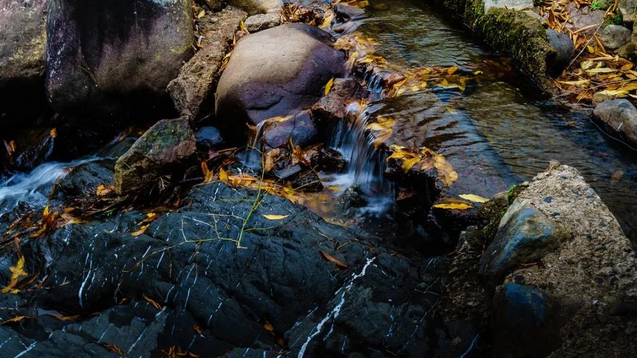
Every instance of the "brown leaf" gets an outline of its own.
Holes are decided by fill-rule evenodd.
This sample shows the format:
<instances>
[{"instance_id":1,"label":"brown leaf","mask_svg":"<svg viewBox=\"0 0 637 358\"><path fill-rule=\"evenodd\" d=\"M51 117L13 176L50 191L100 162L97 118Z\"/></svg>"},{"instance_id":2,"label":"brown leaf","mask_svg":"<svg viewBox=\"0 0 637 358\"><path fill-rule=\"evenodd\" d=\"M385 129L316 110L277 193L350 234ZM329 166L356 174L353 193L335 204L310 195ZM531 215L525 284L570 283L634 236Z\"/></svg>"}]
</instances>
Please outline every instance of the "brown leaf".
<instances>
[{"instance_id":1,"label":"brown leaf","mask_svg":"<svg viewBox=\"0 0 637 358\"><path fill-rule=\"evenodd\" d=\"M2 322L1 325L7 325L7 324L19 322L27 318L31 318L30 317L23 315L19 315L21 316L16 316L10 319L8 319Z\"/></svg>"},{"instance_id":2,"label":"brown leaf","mask_svg":"<svg viewBox=\"0 0 637 358\"><path fill-rule=\"evenodd\" d=\"M349 268L347 267L349 266L339 260L330 255L325 252L321 250L320 252L325 259L337 265L340 268L345 269Z\"/></svg>"}]
</instances>

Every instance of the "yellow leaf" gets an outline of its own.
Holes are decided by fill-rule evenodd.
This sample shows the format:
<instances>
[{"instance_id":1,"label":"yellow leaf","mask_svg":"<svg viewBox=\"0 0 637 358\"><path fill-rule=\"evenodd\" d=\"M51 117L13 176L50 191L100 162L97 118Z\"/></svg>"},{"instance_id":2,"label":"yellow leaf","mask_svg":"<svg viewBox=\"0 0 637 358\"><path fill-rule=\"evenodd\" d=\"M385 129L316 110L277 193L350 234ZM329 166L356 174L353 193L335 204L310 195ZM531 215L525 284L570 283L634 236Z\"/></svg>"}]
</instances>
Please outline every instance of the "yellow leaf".
<instances>
[{"instance_id":1,"label":"yellow leaf","mask_svg":"<svg viewBox=\"0 0 637 358\"><path fill-rule=\"evenodd\" d=\"M436 204L432 207L437 208L451 210L466 210L472 208L472 205L463 203L443 203L441 204Z\"/></svg>"},{"instance_id":2,"label":"yellow leaf","mask_svg":"<svg viewBox=\"0 0 637 358\"><path fill-rule=\"evenodd\" d=\"M202 160L201 165L202 172L204 176L204 183L211 183L214 177L214 173L211 171L209 169L206 162Z\"/></svg>"},{"instance_id":3,"label":"yellow leaf","mask_svg":"<svg viewBox=\"0 0 637 358\"><path fill-rule=\"evenodd\" d=\"M50 130L50 133L51 137L55 139L57 136L57 130L58 129L54 128Z\"/></svg>"},{"instance_id":4,"label":"yellow leaf","mask_svg":"<svg viewBox=\"0 0 637 358\"><path fill-rule=\"evenodd\" d=\"M324 95L328 95L334 83L334 78L333 78L329 80L325 87Z\"/></svg>"},{"instance_id":5,"label":"yellow leaf","mask_svg":"<svg viewBox=\"0 0 637 358\"><path fill-rule=\"evenodd\" d=\"M290 215L273 215L267 214L269 215L263 215L264 217L265 218L269 220L281 220L286 218Z\"/></svg>"},{"instance_id":6,"label":"yellow leaf","mask_svg":"<svg viewBox=\"0 0 637 358\"><path fill-rule=\"evenodd\" d=\"M148 229L149 225L142 225L140 229L132 233L131 234L131 235L136 237L141 235Z\"/></svg>"},{"instance_id":7,"label":"yellow leaf","mask_svg":"<svg viewBox=\"0 0 637 358\"><path fill-rule=\"evenodd\" d=\"M463 194L458 196L461 198L472 202L480 203L483 203L488 201L489 199L476 195L472 194Z\"/></svg>"},{"instance_id":8,"label":"yellow leaf","mask_svg":"<svg viewBox=\"0 0 637 358\"><path fill-rule=\"evenodd\" d=\"M227 172L222 168L220 168L219 177L219 179L223 182L228 182L229 180L229 178Z\"/></svg>"},{"instance_id":9,"label":"yellow leaf","mask_svg":"<svg viewBox=\"0 0 637 358\"><path fill-rule=\"evenodd\" d=\"M409 158L404 160L401 166L402 169L404 173L406 173L416 164L420 161L420 158L416 157L417 158Z\"/></svg>"},{"instance_id":10,"label":"yellow leaf","mask_svg":"<svg viewBox=\"0 0 637 358\"><path fill-rule=\"evenodd\" d=\"M197 16L197 19L199 19L205 16L205 10L201 10Z\"/></svg>"},{"instance_id":11,"label":"yellow leaf","mask_svg":"<svg viewBox=\"0 0 637 358\"><path fill-rule=\"evenodd\" d=\"M447 69L447 73L448 75L452 75L454 73L458 70L458 67L454 65L454 66L451 67Z\"/></svg>"},{"instance_id":12,"label":"yellow leaf","mask_svg":"<svg viewBox=\"0 0 637 358\"><path fill-rule=\"evenodd\" d=\"M330 13L330 14L324 17L323 21L319 27L324 30L328 28L331 24L334 18L334 14L332 13Z\"/></svg>"},{"instance_id":13,"label":"yellow leaf","mask_svg":"<svg viewBox=\"0 0 637 358\"><path fill-rule=\"evenodd\" d=\"M243 20L241 20L240 23L240 30L244 32L249 34L249 32Z\"/></svg>"},{"instance_id":14,"label":"yellow leaf","mask_svg":"<svg viewBox=\"0 0 637 358\"><path fill-rule=\"evenodd\" d=\"M21 256L18 261L16 265L9 268L12 274L9 284L0 291L3 293L16 293L19 291L15 287L19 281L20 277L29 275L24 270L25 261L24 256Z\"/></svg>"},{"instance_id":15,"label":"yellow leaf","mask_svg":"<svg viewBox=\"0 0 637 358\"><path fill-rule=\"evenodd\" d=\"M272 324L266 321L266 323L264 325L264 329L265 329L270 332L273 332L274 330L274 328Z\"/></svg>"},{"instance_id":16,"label":"yellow leaf","mask_svg":"<svg viewBox=\"0 0 637 358\"><path fill-rule=\"evenodd\" d=\"M617 72L617 70L610 68L596 68L594 69L590 69L585 71L590 74L609 73Z\"/></svg>"},{"instance_id":17,"label":"yellow leaf","mask_svg":"<svg viewBox=\"0 0 637 358\"><path fill-rule=\"evenodd\" d=\"M97 196L104 196L110 193L111 192L111 188L110 187L106 187L104 184L100 184L97 188L96 192Z\"/></svg>"}]
</instances>

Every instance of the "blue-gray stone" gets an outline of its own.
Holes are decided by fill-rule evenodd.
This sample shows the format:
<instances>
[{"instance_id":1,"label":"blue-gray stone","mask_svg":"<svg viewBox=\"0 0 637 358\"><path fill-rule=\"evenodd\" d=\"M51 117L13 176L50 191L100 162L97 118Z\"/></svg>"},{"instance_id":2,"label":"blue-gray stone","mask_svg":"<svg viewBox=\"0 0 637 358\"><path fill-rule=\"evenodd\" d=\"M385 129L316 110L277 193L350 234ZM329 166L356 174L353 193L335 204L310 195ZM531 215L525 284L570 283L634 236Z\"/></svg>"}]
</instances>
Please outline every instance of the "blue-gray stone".
<instances>
[{"instance_id":1,"label":"blue-gray stone","mask_svg":"<svg viewBox=\"0 0 637 358\"><path fill-rule=\"evenodd\" d=\"M497 233L494 239L487 248L480 262L480 274L487 276L494 280L499 282L511 271L523 263L535 262L556 247L559 242L567 237L568 233L563 227L556 223L525 201L516 200L509 208L502 219Z\"/></svg>"}]
</instances>

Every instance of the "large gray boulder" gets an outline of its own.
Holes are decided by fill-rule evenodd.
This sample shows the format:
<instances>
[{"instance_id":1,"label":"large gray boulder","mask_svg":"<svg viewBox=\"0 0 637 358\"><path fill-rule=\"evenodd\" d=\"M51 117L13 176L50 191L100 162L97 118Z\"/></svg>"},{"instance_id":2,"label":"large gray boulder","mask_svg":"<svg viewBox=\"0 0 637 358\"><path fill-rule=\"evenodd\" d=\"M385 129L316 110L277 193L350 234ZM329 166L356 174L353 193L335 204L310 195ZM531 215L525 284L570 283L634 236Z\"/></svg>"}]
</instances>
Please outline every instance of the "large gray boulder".
<instances>
[{"instance_id":1,"label":"large gray boulder","mask_svg":"<svg viewBox=\"0 0 637 358\"><path fill-rule=\"evenodd\" d=\"M45 24L46 0L17 1L11 0L0 0L0 127L24 125L26 120L34 119L44 107L45 102L44 91L44 77L45 69L44 58L46 38Z\"/></svg>"},{"instance_id":2,"label":"large gray boulder","mask_svg":"<svg viewBox=\"0 0 637 358\"><path fill-rule=\"evenodd\" d=\"M54 110L83 124L94 125L98 122L105 126L142 114L146 118L171 111L173 107L166 91L167 84L177 76L182 65L192 56L193 32L191 2L187 0L146 0L114 1L51 0L49 4L47 27L48 36L46 89L49 101Z\"/></svg>"},{"instance_id":3,"label":"large gray boulder","mask_svg":"<svg viewBox=\"0 0 637 358\"><path fill-rule=\"evenodd\" d=\"M493 331L508 330L511 334L499 334L493 344L495 357L517 356L516 351L543 341L543 349L528 356L545 356L552 350L552 357L571 356L623 356L619 352L635 351L634 330L636 319L627 316L627 310L622 308L637 303L637 271L636 260L629 240L623 233L616 219L599 197L575 168L552 163L548 170L540 174L521 190L503 221L510 221L515 211L520 211L520 205L542 215L543 225L562 227L569 231L569 236L556 241L544 240L545 245L537 245L539 260L535 266L529 262L512 268L503 282L504 302L496 294ZM501 227L497 236L505 234L513 238L528 231ZM510 247L512 255L526 246ZM495 241L484 251L487 256L492 249ZM547 336L548 331L559 333Z\"/></svg>"},{"instance_id":4,"label":"large gray boulder","mask_svg":"<svg viewBox=\"0 0 637 358\"><path fill-rule=\"evenodd\" d=\"M604 124L606 128L621 137L632 145L637 145L637 110L627 99L618 99L614 100L606 101L597 105L593 112L595 118Z\"/></svg>"},{"instance_id":5,"label":"large gray boulder","mask_svg":"<svg viewBox=\"0 0 637 358\"><path fill-rule=\"evenodd\" d=\"M330 79L344 74L345 55L331 47L333 39L329 34L313 26L302 24L287 24L252 34L239 41L227 66L219 81L216 94L216 119L221 129L227 132L228 139L239 142L244 139L247 128L246 123L255 125L269 118L294 114L309 107L319 99L323 88Z\"/></svg>"}]
</instances>

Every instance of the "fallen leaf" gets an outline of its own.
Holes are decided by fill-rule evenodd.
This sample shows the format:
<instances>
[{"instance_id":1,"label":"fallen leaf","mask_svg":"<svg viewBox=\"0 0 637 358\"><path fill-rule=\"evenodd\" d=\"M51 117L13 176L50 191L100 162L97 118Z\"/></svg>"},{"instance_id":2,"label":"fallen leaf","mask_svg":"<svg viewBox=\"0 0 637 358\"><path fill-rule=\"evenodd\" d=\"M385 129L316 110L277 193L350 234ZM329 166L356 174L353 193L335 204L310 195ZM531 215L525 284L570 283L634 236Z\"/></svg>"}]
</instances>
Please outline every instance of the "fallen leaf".
<instances>
[{"instance_id":1,"label":"fallen leaf","mask_svg":"<svg viewBox=\"0 0 637 358\"><path fill-rule=\"evenodd\" d=\"M219 180L223 182L228 182L229 180L229 178L227 172L222 168L220 168L219 176Z\"/></svg>"},{"instance_id":2,"label":"fallen leaf","mask_svg":"<svg viewBox=\"0 0 637 358\"><path fill-rule=\"evenodd\" d=\"M265 329L270 332L273 332L274 330L274 328L272 324L267 321L266 322L264 325L264 329Z\"/></svg>"},{"instance_id":3,"label":"fallen leaf","mask_svg":"<svg viewBox=\"0 0 637 358\"><path fill-rule=\"evenodd\" d=\"M1 325L5 325L7 324L19 322L27 318L29 318L28 316L20 315L21 316L16 316L10 319L8 319L2 322Z\"/></svg>"},{"instance_id":4,"label":"fallen leaf","mask_svg":"<svg viewBox=\"0 0 637 358\"><path fill-rule=\"evenodd\" d=\"M144 300L145 300L149 303L155 308L160 311L164 308L158 303L152 299L147 296L148 295L143 294L142 296Z\"/></svg>"},{"instance_id":5,"label":"fallen leaf","mask_svg":"<svg viewBox=\"0 0 637 358\"><path fill-rule=\"evenodd\" d=\"M44 314L54 318L61 321L74 321L81 317L78 315L66 316L56 312L54 313L46 313Z\"/></svg>"},{"instance_id":6,"label":"fallen leaf","mask_svg":"<svg viewBox=\"0 0 637 358\"><path fill-rule=\"evenodd\" d=\"M28 276L28 273L24 270L25 260L24 256L21 256L18 261L16 265L9 268L12 274L9 284L0 291L3 293L16 293L19 291L15 287L19 281L20 277Z\"/></svg>"},{"instance_id":7,"label":"fallen leaf","mask_svg":"<svg viewBox=\"0 0 637 358\"><path fill-rule=\"evenodd\" d=\"M466 210L472 208L473 206L469 204L461 203L442 203L440 204L436 204L432 206L435 208L445 209L452 210Z\"/></svg>"},{"instance_id":8,"label":"fallen leaf","mask_svg":"<svg viewBox=\"0 0 637 358\"><path fill-rule=\"evenodd\" d=\"M103 184L100 184L97 188L96 192L97 196L103 196L108 195L111 191L110 185L109 187L108 187Z\"/></svg>"},{"instance_id":9,"label":"fallen leaf","mask_svg":"<svg viewBox=\"0 0 637 358\"><path fill-rule=\"evenodd\" d=\"M290 215L273 215L267 214L269 215L263 215L263 217L269 220L273 220L273 221L277 220L281 220L286 218Z\"/></svg>"},{"instance_id":10,"label":"fallen leaf","mask_svg":"<svg viewBox=\"0 0 637 358\"><path fill-rule=\"evenodd\" d=\"M325 87L324 95L328 95L334 83L334 78L333 78L329 80Z\"/></svg>"},{"instance_id":11,"label":"fallen leaf","mask_svg":"<svg viewBox=\"0 0 637 358\"><path fill-rule=\"evenodd\" d=\"M484 203L488 201L489 199L476 195L472 194L463 194L458 196L461 198L472 202L480 203Z\"/></svg>"},{"instance_id":12,"label":"fallen leaf","mask_svg":"<svg viewBox=\"0 0 637 358\"><path fill-rule=\"evenodd\" d=\"M349 267L344 263L330 255L325 252L321 250L320 252L325 259L337 265L339 268L346 269Z\"/></svg>"},{"instance_id":13,"label":"fallen leaf","mask_svg":"<svg viewBox=\"0 0 637 358\"><path fill-rule=\"evenodd\" d=\"M132 233L131 234L131 235L136 237L141 235L144 234L147 229L148 229L149 225L142 225L140 229Z\"/></svg>"}]
</instances>

